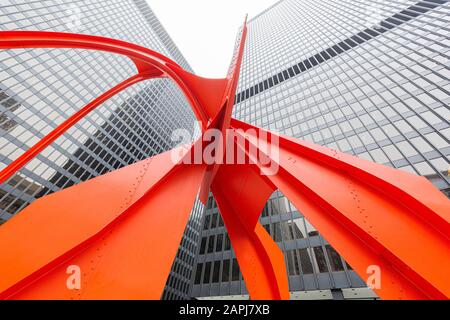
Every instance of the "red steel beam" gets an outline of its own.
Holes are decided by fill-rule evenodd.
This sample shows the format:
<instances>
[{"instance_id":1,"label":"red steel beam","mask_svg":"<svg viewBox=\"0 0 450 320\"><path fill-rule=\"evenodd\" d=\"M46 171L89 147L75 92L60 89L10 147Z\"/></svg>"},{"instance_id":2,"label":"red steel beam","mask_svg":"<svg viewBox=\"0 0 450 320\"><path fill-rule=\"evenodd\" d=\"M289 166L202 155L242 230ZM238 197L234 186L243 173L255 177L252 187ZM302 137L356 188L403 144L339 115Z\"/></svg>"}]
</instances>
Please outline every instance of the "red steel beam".
<instances>
[{"instance_id":1,"label":"red steel beam","mask_svg":"<svg viewBox=\"0 0 450 320\"><path fill-rule=\"evenodd\" d=\"M247 15L246 17L241 32L237 40L237 44L235 48L234 53L227 77L226 87L224 88L221 101L219 105L220 109L210 121L208 125L208 129L217 129L221 131L223 137L226 137L226 131L230 128L230 124L240 73L247 35ZM208 167L200 192L200 199L205 205L210 188L215 176L219 169L219 165L217 163ZM227 151L226 148L226 144L223 145L222 153L216 154L216 159L224 159Z\"/></svg>"},{"instance_id":2,"label":"red steel beam","mask_svg":"<svg viewBox=\"0 0 450 320\"><path fill-rule=\"evenodd\" d=\"M206 167L202 165L185 166L171 163L171 152L181 152L181 149L168 152L109 173L37 200L1 227L0 242L12 244L5 248L0 256L0 298L5 299L160 299L184 231ZM74 290L66 285L68 276L67 269L74 264L81 269L81 289ZM184 197L179 197L180 191Z\"/></svg>"},{"instance_id":3,"label":"red steel beam","mask_svg":"<svg viewBox=\"0 0 450 320\"><path fill-rule=\"evenodd\" d=\"M384 299L441 299L450 297L450 287L445 267L450 264L450 202L425 179L312 144L274 134L235 120L231 116L244 48L247 29L245 23L227 79L205 79L186 72L173 61L154 51L126 42L93 36L47 32L13 31L0 32L0 49L19 48L72 48L104 51L127 56L135 63L138 73L105 93L80 110L0 173L0 183L4 181L84 116L115 94L137 82L154 77L167 76L174 80L184 93L204 129L219 129L224 135L230 127L238 137L233 147L245 152L251 164L222 164L228 150L216 153L217 164L184 165L182 159L174 165L167 153L94 179L38 200L0 229L0 242L16 244L0 254L0 298L121 298L154 299L160 297L191 206L199 187L202 200L206 199L210 186L216 198L252 299L287 299L289 295L283 253L258 222L259 214L271 193L278 187L338 251L363 278L369 266L378 266L382 272L382 286L374 289ZM86 287L79 292L69 291L64 287L65 269L69 263L80 265L85 271ZM269 172L257 156L249 152L249 145L277 164L279 171ZM262 134L278 144L279 158L270 153ZM184 153L183 159L192 158L193 146L172 151ZM208 144L198 140L197 146L204 147ZM177 196L182 191L188 196L182 199ZM151 260L156 253L158 261Z\"/></svg>"},{"instance_id":4,"label":"red steel beam","mask_svg":"<svg viewBox=\"0 0 450 320\"><path fill-rule=\"evenodd\" d=\"M0 31L0 49L39 48L63 48L92 50L113 53L125 56L131 59L135 64L139 73L143 73L147 71L157 69L176 83L185 95L198 119L201 121L205 129L209 120L215 114L210 114L218 111L219 106L212 103L208 106L207 98L203 99L206 103L200 104L199 98L210 97L215 103L217 98L216 94L222 87L223 79L208 79L199 77L188 72L179 66L176 62L153 50L131 43L119 40L104 37L80 34L56 32L36 31Z\"/></svg>"},{"instance_id":5,"label":"red steel beam","mask_svg":"<svg viewBox=\"0 0 450 320\"><path fill-rule=\"evenodd\" d=\"M252 300L289 300L289 292L287 274L283 253L258 220L265 204L270 196L276 189L272 183L261 176L255 165L221 165L218 171L211 188L228 233L248 291Z\"/></svg>"},{"instance_id":6,"label":"red steel beam","mask_svg":"<svg viewBox=\"0 0 450 320\"><path fill-rule=\"evenodd\" d=\"M450 283L446 266L450 265L450 201L425 178L374 163L310 143L278 135L279 141L279 159L271 158L280 166L276 174L268 174L267 178L290 200L348 262L363 279L369 277L367 269L373 265L381 269L381 287L373 289L384 299L448 299L450 295ZM270 136L269 132L233 119L232 126L236 129L255 129L258 134L264 132ZM257 138L247 140L248 144L258 140L258 150L267 150L264 140ZM264 171L264 166L258 164L259 168Z\"/></svg>"},{"instance_id":7,"label":"red steel beam","mask_svg":"<svg viewBox=\"0 0 450 320\"><path fill-rule=\"evenodd\" d=\"M144 80L165 76L170 77L179 87L186 97L198 119L203 125L203 130L218 110L225 86L229 81L225 79L208 79L199 77L183 70L177 63L155 51L128 42L95 36L56 32L34 31L0 31L0 49L37 48L62 48L81 49L103 51L128 56L135 64L139 73L124 81L106 92L81 109L43 138L0 172L0 184L4 182L33 158L81 119L108 99L132 85Z\"/></svg>"}]
</instances>

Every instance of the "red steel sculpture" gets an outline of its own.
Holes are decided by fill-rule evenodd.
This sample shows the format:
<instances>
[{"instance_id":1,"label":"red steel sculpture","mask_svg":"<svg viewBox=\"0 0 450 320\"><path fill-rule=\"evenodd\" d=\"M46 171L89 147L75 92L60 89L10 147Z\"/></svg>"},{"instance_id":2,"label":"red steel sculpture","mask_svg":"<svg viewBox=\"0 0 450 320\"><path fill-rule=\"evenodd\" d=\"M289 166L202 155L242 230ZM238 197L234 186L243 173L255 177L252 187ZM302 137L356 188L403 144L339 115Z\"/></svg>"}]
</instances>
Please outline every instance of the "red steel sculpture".
<instances>
[{"instance_id":1,"label":"red steel sculpture","mask_svg":"<svg viewBox=\"0 0 450 320\"><path fill-rule=\"evenodd\" d=\"M287 276L283 253L258 221L262 209L272 193L278 188L336 249L362 278L367 278L371 266L377 266L381 272L381 286L374 289L382 299L446 299L450 297L450 282L448 273L450 264L450 201L426 179L307 142L273 133L231 118L247 31L246 22L242 29L228 75L225 79L206 79L187 72L172 60L152 50L130 43L96 36L51 32L27 31L0 31L0 49L35 48L64 48L98 50L126 56L135 63L137 74L112 88L81 109L0 172L0 184L4 182L81 119L108 99L131 85L147 79L168 77L176 83L185 95L202 127L202 138L191 145L167 152L38 199L0 228L0 243L5 244L0 255L0 299L160 299L194 202L200 190L200 198L204 203L210 189L214 195L228 232L250 295L251 299L289 299ZM234 133L222 152L215 152L215 162L191 161L196 149L204 150L212 144L206 134L211 129ZM66 284L68 266L79 266L81 273L81 288L71 291ZM242 152L247 160L244 164L228 163L224 158L236 151ZM277 164L279 170L269 173L265 159ZM269 152L271 141L277 140L277 158ZM180 155L178 162L171 159L174 151Z\"/></svg>"}]
</instances>

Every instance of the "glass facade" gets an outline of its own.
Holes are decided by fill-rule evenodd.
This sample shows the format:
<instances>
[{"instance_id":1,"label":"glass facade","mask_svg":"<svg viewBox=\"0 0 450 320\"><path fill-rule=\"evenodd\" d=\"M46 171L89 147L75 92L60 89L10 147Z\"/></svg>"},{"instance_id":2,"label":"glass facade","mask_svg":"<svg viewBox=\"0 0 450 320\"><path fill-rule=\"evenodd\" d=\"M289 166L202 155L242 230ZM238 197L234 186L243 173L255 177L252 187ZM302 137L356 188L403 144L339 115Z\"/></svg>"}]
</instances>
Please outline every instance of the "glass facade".
<instances>
[{"instance_id":1,"label":"glass facade","mask_svg":"<svg viewBox=\"0 0 450 320\"><path fill-rule=\"evenodd\" d=\"M448 196L450 192L449 163L450 147L450 84L449 57L450 5L447 1L429 0L420 1L394 0L282 0L249 21L248 34L234 114L236 118L263 127L426 177ZM374 294L365 288L364 282L290 202L280 192L275 192L262 212L260 221L285 254L292 298L311 292L317 298L375 298ZM244 298L247 292L225 229L212 196L206 209L195 272L192 279L192 297L201 298L227 296Z\"/></svg>"},{"instance_id":2,"label":"glass facade","mask_svg":"<svg viewBox=\"0 0 450 320\"><path fill-rule=\"evenodd\" d=\"M184 128L193 132L195 118L183 94L170 79L156 79L137 84L109 100L81 121L28 164L16 175L0 186L0 223L5 222L37 198L70 186L170 149L175 145L170 139L173 129ZM24 50L0 50L0 169L4 168L37 141L80 108L102 93L135 73L134 65L125 58L111 54L84 50L48 49L28 49ZM0 4L0 30L40 30L82 33L110 37L135 43L155 50L175 60L187 70L192 70L144 0L118 0L82 1L44 0L40 1L2 0ZM171 271L163 298L180 299L188 297L203 208L202 204L196 203Z\"/></svg>"}]
</instances>

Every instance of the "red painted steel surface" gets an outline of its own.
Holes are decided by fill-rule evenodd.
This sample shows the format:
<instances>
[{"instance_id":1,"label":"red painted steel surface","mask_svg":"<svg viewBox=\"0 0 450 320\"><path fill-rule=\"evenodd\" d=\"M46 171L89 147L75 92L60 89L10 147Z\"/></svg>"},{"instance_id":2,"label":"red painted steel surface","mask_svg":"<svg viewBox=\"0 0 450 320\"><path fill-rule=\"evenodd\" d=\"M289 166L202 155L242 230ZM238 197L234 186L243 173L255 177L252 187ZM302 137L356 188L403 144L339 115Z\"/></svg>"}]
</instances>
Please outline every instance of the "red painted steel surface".
<instances>
[{"instance_id":1,"label":"red painted steel surface","mask_svg":"<svg viewBox=\"0 0 450 320\"><path fill-rule=\"evenodd\" d=\"M212 185L212 191L217 202L218 207L228 231L230 239L237 257L246 286L252 299L289 299L289 294L286 268L284 262L284 256L270 236L258 221L264 206L271 194L275 191L275 187L269 182L264 180L254 165L221 165Z\"/></svg>"},{"instance_id":2,"label":"red painted steel surface","mask_svg":"<svg viewBox=\"0 0 450 320\"><path fill-rule=\"evenodd\" d=\"M414 175L310 143L279 135L279 169L277 174L265 176L291 201L363 278L368 278L367 269L371 266L378 266L382 272L381 288L375 290L383 299L445 299L450 297L450 283L445 266L450 264L450 201L425 178ZM237 129L256 128L233 119L232 126ZM258 133L265 132L259 128Z\"/></svg>"},{"instance_id":3,"label":"red painted steel surface","mask_svg":"<svg viewBox=\"0 0 450 320\"><path fill-rule=\"evenodd\" d=\"M0 259L1 270L0 285L1 299L159 299L163 290L184 231L205 170L203 165L185 167L171 164L171 156L168 152L126 167L37 200L6 224L0 234L0 242L14 244L3 250ZM67 266L78 265L82 271L82 290L67 290ZM180 191L184 197L179 197Z\"/></svg>"},{"instance_id":4,"label":"red painted steel surface","mask_svg":"<svg viewBox=\"0 0 450 320\"><path fill-rule=\"evenodd\" d=\"M127 56L136 64L137 74L111 89L81 109L11 164L0 172L0 183L4 182L83 117L114 95L137 82L158 77L168 77L174 80L185 95L201 125L204 134L208 129L233 130L236 138L231 148L243 151L252 162L245 164L204 164L172 163L169 152L107 174L37 200L0 228L0 242L11 244L3 249L0 258L0 299L159 299L161 295L197 192L204 202L210 189L216 198L248 289L252 299L289 299L289 290L283 253L259 223L258 218L266 201L274 190L280 189L364 279L369 266L376 265L382 269L382 286L375 291L384 299L445 299L450 297L450 282L446 273L450 260L450 201L425 179L296 139L277 135L279 154L275 157L267 152L267 143L262 134L275 139L274 134L230 118L232 110L246 38L245 23L226 79L205 79L187 72L173 61L154 51L122 41L93 36L50 32L0 31L0 49L27 48L66 48L100 50ZM73 264L82 269L82 289L70 290L66 285L66 268ZM253 148L278 165L275 173L264 175L269 169L249 150ZM200 139L194 145L177 150L185 152L183 158L191 157L195 146L205 147L209 145ZM215 154L216 159L225 159L227 150ZM243 134L241 130L255 129L254 134Z\"/></svg>"}]
</instances>

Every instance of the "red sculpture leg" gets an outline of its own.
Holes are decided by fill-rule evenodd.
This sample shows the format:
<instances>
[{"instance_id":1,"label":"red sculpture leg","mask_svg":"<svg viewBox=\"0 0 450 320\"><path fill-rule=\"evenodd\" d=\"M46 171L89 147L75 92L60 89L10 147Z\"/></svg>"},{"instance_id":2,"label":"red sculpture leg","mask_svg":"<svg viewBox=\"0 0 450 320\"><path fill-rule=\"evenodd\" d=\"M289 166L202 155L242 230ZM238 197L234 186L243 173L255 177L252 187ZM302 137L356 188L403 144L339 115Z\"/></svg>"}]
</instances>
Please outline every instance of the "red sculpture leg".
<instances>
[{"instance_id":1,"label":"red sculpture leg","mask_svg":"<svg viewBox=\"0 0 450 320\"><path fill-rule=\"evenodd\" d=\"M246 37L246 27L244 23L227 79L205 79L186 72L173 61L152 50L122 41L86 35L31 31L0 31L0 49L27 48L72 48L104 51L128 56L135 64L139 74L113 88L83 108L2 171L0 177L1 184L80 119L107 99L136 82L151 78L169 76L182 90L201 124L203 134L208 129L217 129L225 135L230 126L237 135L235 148L245 152L251 164L222 164L230 150L217 151L214 156L216 163L189 165L175 164L168 153L141 162L40 199L0 228L0 243L14 244L3 248L0 257L0 298L123 299L155 299L160 297L194 200L200 187L201 200L205 200L210 186L216 198L252 299L287 299L289 295L283 254L258 221L259 214L271 193L278 187L353 267L363 279L371 266L381 270L381 286L374 289L383 299L442 299L450 297L450 285L446 268L450 263L450 201L425 179L306 142L273 134L231 118L232 109ZM65 286L68 266L81 267L83 283L80 289L74 291ZM275 142L279 137L278 154L269 153L264 135ZM272 159L271 169L245 145L261 152L265 160ZM191 148L175 150L192 159ZM244 134L236 129L255 130ZM199 141L203 148L209 144Z\"/></svg>"},{"instance_id":2,"label":"red sculpture leg","mask_svg":"<svg viewBox=\"0 0 450 320\"><path fill-rule=\"evenodd\" d=\"M225 224L251 299L256 300L279 299L289 299L289 293L287 276L283 253L258 221L259 217L266 202L275 189L273 185L262 177L255 166L245 165L221 165L212 186L212 190Z\"/></svg>"},{"instance_id":3,"label":"red sculpture leg","mask_svg":"<svg viewBox=\"0 0 450 320\"><path fill-rule=\"evenodd\" d=\"M384 299L445 299L450 297L450 284L447 267L450 263L450 201L426 179L323 147L291 138L280 136L279 159L272 158L279 164L278 174L267 176L294 204L350 264L363 279L367 279L369 267L378 267L381 271L381 286L374 290ZM245 130L256 127L234 120L231 126ZM264 140L258 139L259 148L264 147ZM258 166L264 171L264 166Z\"/></svg>"},{"instance_id":4,"label":"red sculpture leg","mask_svg":"<svg viewBox=\"0 0 450 320\"><path fill-rule=\"evenodd\" d=\"M0 298L8 299L160 299L205 170L203 165L180 165L172 164L170 151L37 200L1 228L0 242L13 244L4 248L0 257ZM81 270L81 290L71 290L66 285L69 276L66 272L69 266L75 266Z\"/></svg>"}]
</instances>

